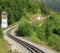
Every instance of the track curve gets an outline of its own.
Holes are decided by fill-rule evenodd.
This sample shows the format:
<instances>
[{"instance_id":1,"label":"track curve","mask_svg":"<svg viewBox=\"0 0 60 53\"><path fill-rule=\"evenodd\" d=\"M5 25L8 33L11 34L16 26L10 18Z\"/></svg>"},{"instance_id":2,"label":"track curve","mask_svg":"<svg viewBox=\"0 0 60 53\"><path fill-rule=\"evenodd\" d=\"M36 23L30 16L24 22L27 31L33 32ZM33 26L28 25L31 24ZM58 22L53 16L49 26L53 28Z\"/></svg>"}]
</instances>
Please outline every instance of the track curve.
<instances>
[{"instance_id":1,"label":"track curve","mask_svg":"<svg viewBox=\"0 0 60 53\"><path fill-rule=\"evenodd\" d=\"M12 39L26 48L31 52L29 53L46 53L36 47L28 43L16 38L17 37L12 36L11 34L11 30L12 30L16 27L12 27L14 28L9 29L6 33L7 36Z\"/></svg>"}]
</instances>

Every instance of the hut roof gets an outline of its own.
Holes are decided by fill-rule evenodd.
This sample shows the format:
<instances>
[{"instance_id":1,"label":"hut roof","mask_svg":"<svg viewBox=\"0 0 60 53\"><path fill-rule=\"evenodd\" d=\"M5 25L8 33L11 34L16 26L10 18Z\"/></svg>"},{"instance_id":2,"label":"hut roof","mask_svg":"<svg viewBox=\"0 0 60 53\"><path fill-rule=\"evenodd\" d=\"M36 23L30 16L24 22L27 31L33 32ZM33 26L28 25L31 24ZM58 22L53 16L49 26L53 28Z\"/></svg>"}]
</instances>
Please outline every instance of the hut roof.
<instances>
[{"instance_id":1,"label":"hut roof","mask_svg":"<svg viewBox=\"0 0 60 53\"><path fill-rule=\"evenodd\" d=\"M8 13L4 11L0 14L3 15L8 15Z\"/></svg>"}]
</instances>

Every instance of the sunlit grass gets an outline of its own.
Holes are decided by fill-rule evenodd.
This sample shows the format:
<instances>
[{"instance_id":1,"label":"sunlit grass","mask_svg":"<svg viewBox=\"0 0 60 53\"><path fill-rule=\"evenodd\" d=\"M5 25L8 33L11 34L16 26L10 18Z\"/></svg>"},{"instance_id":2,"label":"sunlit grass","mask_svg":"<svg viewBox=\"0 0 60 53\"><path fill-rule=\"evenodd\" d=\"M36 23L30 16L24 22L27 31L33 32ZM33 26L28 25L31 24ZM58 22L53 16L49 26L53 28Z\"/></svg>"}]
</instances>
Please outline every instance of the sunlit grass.
<instances>
[{"instance_id":1,"label":"sunlit grass","mask_svg":"<svg viewBox=\"0 0 60 53\"><path fill-rule=\"evenodd\" d=\"M11 46L7 43L9 42L7 42L2 38L0 38L0 53L7 53L9 51L10 47Z\"/></svg>"}]
</instances>

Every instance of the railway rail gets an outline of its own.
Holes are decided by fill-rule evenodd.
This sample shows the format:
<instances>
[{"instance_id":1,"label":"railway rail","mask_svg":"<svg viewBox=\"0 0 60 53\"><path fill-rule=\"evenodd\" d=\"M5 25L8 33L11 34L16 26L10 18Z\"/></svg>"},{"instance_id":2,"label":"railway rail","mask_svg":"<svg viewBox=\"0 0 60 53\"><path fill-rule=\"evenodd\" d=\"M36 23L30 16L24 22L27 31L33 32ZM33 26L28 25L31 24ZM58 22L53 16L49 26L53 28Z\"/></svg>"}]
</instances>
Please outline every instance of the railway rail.
<instances>
[{"instance_id":1,"label":"railway rail","mask_svg":"<svg viewBox=\"0 0 60 53\"><path fill-rule=\"evenodd\" d=\"M16 27L12 27L14 28L9 29L6 33L7 36L15 41L23 46L31 52L29 53L46 53L36 47L28 43L21 40L17 38L12 35L11 34L11 30L12 30Z\"/></svg>"}]
</instances>

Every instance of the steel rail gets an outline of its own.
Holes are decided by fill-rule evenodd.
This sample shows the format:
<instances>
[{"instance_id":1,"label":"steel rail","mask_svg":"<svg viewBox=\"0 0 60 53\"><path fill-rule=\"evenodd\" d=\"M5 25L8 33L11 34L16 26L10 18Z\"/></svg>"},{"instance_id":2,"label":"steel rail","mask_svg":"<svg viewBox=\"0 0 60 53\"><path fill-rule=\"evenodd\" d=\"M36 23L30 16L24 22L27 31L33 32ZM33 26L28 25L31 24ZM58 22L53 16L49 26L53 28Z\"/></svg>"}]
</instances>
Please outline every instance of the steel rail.
<instances>
[{"instance_id":1,"label":"steel rail","mask_svg":"<svg viewBox=\"0 0 60 53\"><path fill-rule=\"evenodd\" d=\"M21 40L17 38L12 35L11 34L11 30L12 30L16 27L12 27L14 28L9 29L6 33L7 36L15 41L23 46L27 49L32 53L46 53L36 47L28 43Z\"/></svg>"}]
</instances>

